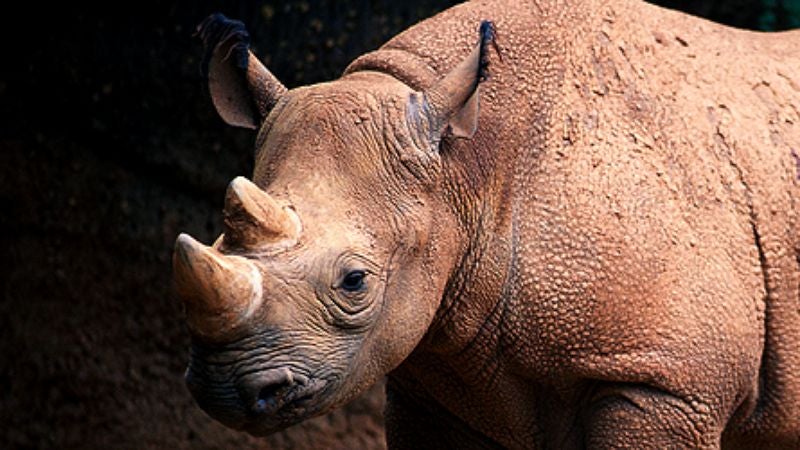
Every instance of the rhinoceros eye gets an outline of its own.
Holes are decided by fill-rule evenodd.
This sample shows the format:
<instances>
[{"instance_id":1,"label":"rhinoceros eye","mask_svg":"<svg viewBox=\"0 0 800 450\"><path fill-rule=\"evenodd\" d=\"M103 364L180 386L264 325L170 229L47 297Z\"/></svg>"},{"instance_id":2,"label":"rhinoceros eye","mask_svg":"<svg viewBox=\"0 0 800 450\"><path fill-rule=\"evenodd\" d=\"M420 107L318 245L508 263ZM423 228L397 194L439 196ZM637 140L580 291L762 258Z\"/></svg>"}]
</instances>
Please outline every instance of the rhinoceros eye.
<instances>
[{"instance_id":1,"label":"rhinoceros eye","mask_svg":"<svg viewBox=\"0 0 800 450\"><path fill-rule=\"evenodd\" d=\"M342 289L348 292L357 292L361 291L365 288L365 284L364 280L367 274L362 270L354 270L347 273L342 280L340 286Z\"/></svg>"}]
</instances>

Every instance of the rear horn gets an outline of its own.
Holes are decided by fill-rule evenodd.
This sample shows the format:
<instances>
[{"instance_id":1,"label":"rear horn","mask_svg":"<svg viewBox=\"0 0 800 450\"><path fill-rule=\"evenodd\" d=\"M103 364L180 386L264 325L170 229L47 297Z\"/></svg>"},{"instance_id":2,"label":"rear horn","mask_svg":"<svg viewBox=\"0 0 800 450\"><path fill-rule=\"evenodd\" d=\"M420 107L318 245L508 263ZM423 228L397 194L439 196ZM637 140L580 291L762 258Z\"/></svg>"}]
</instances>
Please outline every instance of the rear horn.
<instances>
[{"instance_id":1,"label":"rear horn","mask_svg":"<svg viewBox=\"0 0 800 450\"><path fill-rule=\"evenodd\" d=\"M234 179L230 184L227 190L223 212L224 220L224 241L226 245L247 248L255 248L279 241L296 238L299 231L299 220L293 212L278 205L272 197L246 178L240 176Z\"/></svg>"}]
</instances>

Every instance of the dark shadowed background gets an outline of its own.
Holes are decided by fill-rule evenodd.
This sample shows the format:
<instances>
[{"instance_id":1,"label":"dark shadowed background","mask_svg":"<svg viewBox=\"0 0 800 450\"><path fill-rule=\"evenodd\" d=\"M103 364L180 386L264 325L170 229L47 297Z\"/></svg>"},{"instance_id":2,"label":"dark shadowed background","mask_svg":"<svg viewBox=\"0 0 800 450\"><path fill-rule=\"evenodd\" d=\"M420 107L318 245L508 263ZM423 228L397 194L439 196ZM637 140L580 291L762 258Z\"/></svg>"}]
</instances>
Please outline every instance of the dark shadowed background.
<instances>
[{"instance_id":1,"label":"dark shadowed background","mask_svg":"<svg viewBox=\"0 0 800 450\"><path fill-rule=\"evenodd\" d=\"M261 440L229 431L209 419L193 403L181 379L188 357L188 340L180 307L170 293L170 260L175 235L185 230L208 244L220 231L222 199L226 185L236 175L250 175L253 133L229 128L215 116L198 66L202 47L192 36L195 25L211 12L219 11L244 21L251 32L255 51L289 88L335 78L355 56L375 48L402 29L455 3L442 0L305 1L110 2L104 7L70 4L55 7L31 1L28 7L4 11L0 29L3 62L0 71L0 262L0 448L382 448L382 394L380 386L340 411ZM726 1L657 1L739 27L767 30L800 27L800 0Z\"/></svg>"}]
</instances>

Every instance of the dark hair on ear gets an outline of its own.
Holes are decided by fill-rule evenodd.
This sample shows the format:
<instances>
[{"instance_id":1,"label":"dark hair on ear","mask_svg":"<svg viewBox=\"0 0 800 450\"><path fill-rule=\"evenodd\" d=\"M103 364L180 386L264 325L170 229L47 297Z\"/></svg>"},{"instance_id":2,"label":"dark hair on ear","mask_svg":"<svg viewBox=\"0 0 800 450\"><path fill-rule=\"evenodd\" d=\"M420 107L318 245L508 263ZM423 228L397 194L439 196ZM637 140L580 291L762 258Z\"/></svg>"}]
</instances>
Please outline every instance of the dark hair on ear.
<instances>
[{"instance_id":1,"label":"dark hair on ear","mask_svg":"<svg viewBox=\"0 0 800 450\"><path fill-rule=\"evenodd\" d=\"M489 74L488 70L489 64L487 46L491 44L501 60L502 60L500 49L496 41L496 29L493 22L489 20L483 20L479 27L480 45L479 66L478 73L479 81L482 82L489 78Z\"/></svg>"},{"instance_id":2,"label":"dark hair on ear","mask_svg":"<svg viewBox=\"0 0 800 450\"><path fill-rule=\"evenodd\" d=\"M229 19L224 15L220 13L214 13L206 18L203 22L198 25L195 35L202 39L204 46L204 54L201 66L203 75L207 77L208 73L209 63L214 52L218 46L232 39L234 40L227 54L223 56L224 59L233 58L236 66L244 71L247 71L248 61L248 54L250 43L250 37L243 22L235 20Z\"/></svg>"}]
</instances>

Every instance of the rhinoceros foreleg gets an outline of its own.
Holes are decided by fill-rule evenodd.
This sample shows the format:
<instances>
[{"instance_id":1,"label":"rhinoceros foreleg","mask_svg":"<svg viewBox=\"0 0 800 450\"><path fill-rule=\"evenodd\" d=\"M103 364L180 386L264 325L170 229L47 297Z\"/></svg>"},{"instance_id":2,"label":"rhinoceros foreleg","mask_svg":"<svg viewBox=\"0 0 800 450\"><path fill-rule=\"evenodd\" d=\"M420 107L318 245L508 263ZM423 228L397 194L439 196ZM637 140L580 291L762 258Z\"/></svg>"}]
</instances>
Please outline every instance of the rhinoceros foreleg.
<instances>
[{"instance_id":1,"label":"rhinoceros foreleg","mask_svg":"<svg viewBox=\"0 0 800 450\"><path fill-rule=\"evenodd\" d=\"M644 449L720 449L721 426L713 416L713 411L697 402L688 402L668 392L644 385L634 385L623 384L608 386L600 391L589 411L586 430L586 448L593 449L629 448Z\"/></svg>"}]
</instances>

